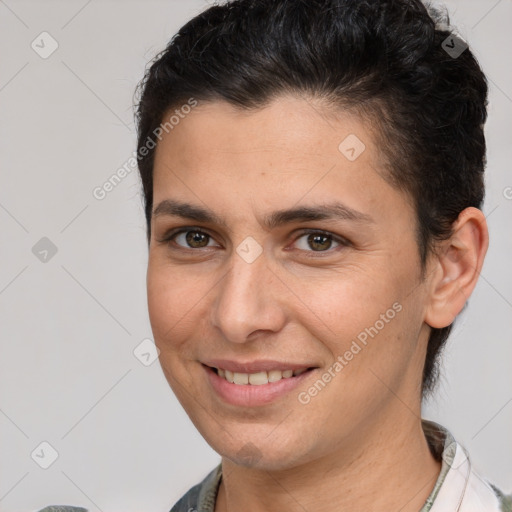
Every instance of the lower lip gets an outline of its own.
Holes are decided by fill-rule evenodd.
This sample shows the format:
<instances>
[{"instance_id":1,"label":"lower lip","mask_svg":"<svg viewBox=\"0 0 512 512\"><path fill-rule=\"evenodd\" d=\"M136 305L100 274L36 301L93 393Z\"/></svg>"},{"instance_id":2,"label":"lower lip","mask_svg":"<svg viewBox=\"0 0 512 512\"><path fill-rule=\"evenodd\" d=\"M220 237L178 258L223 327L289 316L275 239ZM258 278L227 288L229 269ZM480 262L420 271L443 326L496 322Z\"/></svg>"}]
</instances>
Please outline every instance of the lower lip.
<instances>
[{"instance_id":1,"label":"lower lip","mask_svg":"<svg viewBox=\"0 0 512 512\"><path fill-rule=\"evenodd\" d=\"M203 365L209 379L210 384L217 394L227 403L238 406L246 406L253 407L268 404L289 393L309 377L314 370L308 370L297 376L282 379L276 382L260 385L253 385L249 384L243 385L234 384L219 376L213 368Z\"/></svg>"}]
</instances>

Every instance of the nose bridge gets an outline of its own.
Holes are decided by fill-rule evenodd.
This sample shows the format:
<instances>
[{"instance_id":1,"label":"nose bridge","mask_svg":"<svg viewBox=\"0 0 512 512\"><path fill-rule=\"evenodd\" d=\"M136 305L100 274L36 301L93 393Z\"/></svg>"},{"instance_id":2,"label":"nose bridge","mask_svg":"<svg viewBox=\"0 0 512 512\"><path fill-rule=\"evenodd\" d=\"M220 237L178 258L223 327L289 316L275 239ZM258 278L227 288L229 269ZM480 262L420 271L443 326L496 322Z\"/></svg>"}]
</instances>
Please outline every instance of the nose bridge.
<instances>
[{"instance_id":1,"label":"nose bridge","mask_svg":"<svg viewBox=\"0 0 512 512\"><path fill-rule=\"evenodd\" d=\"M266 259L261 246L257 247L254 242L246 239L237 248L231 256L229 263L229 270L219 284L217 295L213 305L212 318L213 324L222 331L222 335L229 341L241 343L245 342L252 332L259 330L278 330L283 319L283 312L272 299L272 285L273 279L268 275L272 273L267 264Z\"/></svg>"}]
</instances>

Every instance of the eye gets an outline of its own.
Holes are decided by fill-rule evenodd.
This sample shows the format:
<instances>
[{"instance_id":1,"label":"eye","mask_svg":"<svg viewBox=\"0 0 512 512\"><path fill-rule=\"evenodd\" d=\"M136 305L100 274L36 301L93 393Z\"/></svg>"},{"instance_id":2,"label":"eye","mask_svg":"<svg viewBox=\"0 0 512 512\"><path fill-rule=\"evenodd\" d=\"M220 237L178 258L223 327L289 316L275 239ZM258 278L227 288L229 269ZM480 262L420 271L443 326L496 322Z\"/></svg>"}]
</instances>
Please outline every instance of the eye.
<instances>
[{"instance_id":1,"label":"eye","mask_svg":"<svg viewBox=\"0 0 512 512\"><path fill-rule=\"evenodd\" d=\"M300 236L296 238L294 243L297 248L302 251L312 253L320 253L332 252L339 247L345 247L350 245L350 242L341 237L337 236L332 233L319 230L305 230ZM184 228L166 234L159 242L168 244L172 247L171 242L180 248L191 250L218 246L211 235L198 228Z\"/></svg>"},{"instance_id":2,"label":"eye","mask_svg":"<svg viewBox=\"0 0 512 512\"><path fill-rule=\"evenodd\" d=\"M305 232L297 238L295 243L299 249L309 252L329 252L333 247L333 243L338 245L334 247L335 250L338 246L348 246L349 242L331 233L317 230L310 230Z\"/></svg>"},{"instance_id":3,"label":"eye","mask_svg":"<svg viewBox=\"0 0 512 512\"><path fill-rule=\"evenodd\" d=\"M171 233L162 240L158 240L161 242L167 242L174 241L179 246L186 249L199 249L207 247L210 247L209 242L213 241L211 235L199 229L183 229Z\"/></svg>"}]
</instances>

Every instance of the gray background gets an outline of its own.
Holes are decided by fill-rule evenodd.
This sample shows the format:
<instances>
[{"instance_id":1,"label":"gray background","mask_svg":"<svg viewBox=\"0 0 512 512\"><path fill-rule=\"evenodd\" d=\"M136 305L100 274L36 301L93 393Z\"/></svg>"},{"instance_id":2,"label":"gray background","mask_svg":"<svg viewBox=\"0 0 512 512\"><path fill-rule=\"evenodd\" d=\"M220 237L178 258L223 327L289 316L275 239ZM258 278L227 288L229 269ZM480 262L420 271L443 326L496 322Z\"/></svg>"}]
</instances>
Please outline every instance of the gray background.
<instances>
[{"instance_id":1,"label":"gray background","mask_svg":"<svg viewBox=\"0 0 512 512\"><path fill-rule=\"evenodd\" d=\"M1 163L0 206L1 239L0 248L0 511L35 510L53 502L81 505L92 511L166 511L187 490L213 468L219 458L196 431L167 385L157 361L145 367L132 352L151 332L146 307L145 276L147 252L138 177L133 171L101 201L93 198L92 189L101 185L130 157L135 148L132 102L134 89L148 61L188 19L208 5L204 0L160 1L40 1L0 0L0 141ZM512 80L510 64L512 1L458 1L447 2L458 31L468 40L490 80L487 193L484 211L488 216L491 244L479 283L448 344L440 389L423 414L449 427L472 454L475 467L506 491L512 491L512 271L510 266L512 198L511 154ZM31 250L42 237L48 237L58 250L43 263ZM32 40L48 51L52 41L37 37L45 30L58 42L58 49L45 60L31 48ZM46 440L58 453L58 458L47 470L40 467L52 452L39 444Z\"/></svg>"}]
</instances>

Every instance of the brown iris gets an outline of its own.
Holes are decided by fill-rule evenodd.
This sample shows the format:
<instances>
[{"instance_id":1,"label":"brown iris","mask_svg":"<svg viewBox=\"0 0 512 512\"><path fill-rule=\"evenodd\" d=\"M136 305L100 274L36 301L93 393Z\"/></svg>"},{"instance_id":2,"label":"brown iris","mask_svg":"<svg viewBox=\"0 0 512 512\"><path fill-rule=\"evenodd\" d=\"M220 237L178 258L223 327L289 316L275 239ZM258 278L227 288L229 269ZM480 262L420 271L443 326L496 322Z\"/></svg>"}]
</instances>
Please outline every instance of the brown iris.
<instances>
[{"instance_id":1,"label":"brown iris","mask_svg":"<svg viewBox=\"0 0 512 512\"><path fill-rule=\"evenodd\" d=\"M208 243L209 235L198 231L189 231L186 235L186 240L188 244L192 247L205 247Z\"/></svg>"},{"instance_id":2,"label":"brown iris","mask_svg":"<svg viewBox=\"0 0 512 512\"><path fill-rule=\"evenodd\" d=\"M312 248L316 251L320 251L324 250L329 249L332 242L331 237L327 235L319 234L310 234L307 239L310 246Z\"/></svg>"}]
</instances>

